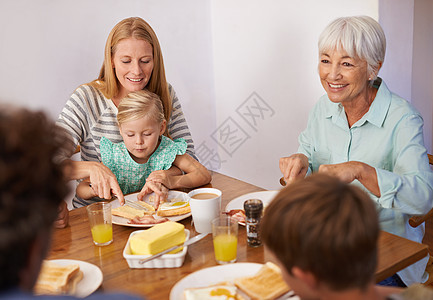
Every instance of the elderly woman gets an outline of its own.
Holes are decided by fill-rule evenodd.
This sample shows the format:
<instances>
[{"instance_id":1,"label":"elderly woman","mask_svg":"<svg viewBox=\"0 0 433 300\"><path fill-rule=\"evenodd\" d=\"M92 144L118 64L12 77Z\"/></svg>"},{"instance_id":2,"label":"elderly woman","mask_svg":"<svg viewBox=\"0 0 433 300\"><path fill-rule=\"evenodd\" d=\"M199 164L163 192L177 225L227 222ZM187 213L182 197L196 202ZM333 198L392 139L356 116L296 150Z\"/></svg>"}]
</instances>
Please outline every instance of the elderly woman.
<instances>
[{"instance_id":1,"label":"elderly woman","mask_svg":"<svg viewBox=\"0 0 433 300\"><path fill-rule=\"evenodd\" d=\"M104 136L115 143L122 142L116 119L119 102L130 92L146 89L158 95L162 101L167 125L165 135L174 138L184 138L187 143L187 153L195 158L193 142L179 101L174 90L166 80L162 54L158 38L149 24L139 17L133 17L122 20L111 30L106 43L104 61L98 79L78 87L67 102L57 121L57 125L65 129L70 138L69 152L64 154L64 159L70 158L77 145L81 145L81 161L72 161L72 167L65 171L70 179L80 179L89 178L91 186L99 198L111 199L113 193L123 202L123 196L114 174L105 166L101 163L100 144L100 139ZM156 171L149 176L146 183L149 191L153 191L163 198L167 192L167 188L178 188L174 186L168 186L171 175L176 175L180 170ZM73 203L74 207L87 205L91 202L75 196Z\"/></svg>"},{"instance_id":2,"label":"elderly woman","mask_svg":"<svg viewBox=\"0 0 433 300\"><path fill-rule=\"evenodd\" d=\"M369 16L339 18L328 25L319 37L319 75L326 94L320 98L310 114L307 127L300 135L298 153L280 159L280 168L287 183L303 177L310 172L321 172L333 175L346 182L353 182L368 191L378 207L379 218L382 229L418 242L422 241L424 233L424 225L413 228L408 225L408 219L413 215L426 214L432 207L433 183L433 174L429 166L427 153L423 140L423 121L421 116L407 101L392 93L381 78L376 77L384 61L386 44L384 32L378 23ZM408 285L426 280L423 276L427 258L395 274L391 279L393 285Z\"/></svg>"}]
</instances>

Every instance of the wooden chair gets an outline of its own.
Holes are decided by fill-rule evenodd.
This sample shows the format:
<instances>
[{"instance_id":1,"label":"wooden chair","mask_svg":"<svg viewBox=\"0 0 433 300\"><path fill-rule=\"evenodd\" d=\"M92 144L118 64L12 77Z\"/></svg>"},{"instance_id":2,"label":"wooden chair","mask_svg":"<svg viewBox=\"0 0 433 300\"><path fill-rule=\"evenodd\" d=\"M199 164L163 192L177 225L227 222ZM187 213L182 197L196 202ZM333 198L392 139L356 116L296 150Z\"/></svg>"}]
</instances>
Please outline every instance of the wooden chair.
<instances>
[{"instance_id":1,"label":"wooden chair","mask_svg":"<svg viewBox=\"0 0 433 300\"><path fill-rule=\"evenodd\" d=\"M427 214L420 216L414 216L409 219L409 222L410 226L414 227L414 228L418 226L424 222L429 219L433 216L433 207ZM428 154L429 162L430 165L433 165L433 155ZM427 229L426 227L426 231L427 233Z\"/></svg>"}]
</instances>

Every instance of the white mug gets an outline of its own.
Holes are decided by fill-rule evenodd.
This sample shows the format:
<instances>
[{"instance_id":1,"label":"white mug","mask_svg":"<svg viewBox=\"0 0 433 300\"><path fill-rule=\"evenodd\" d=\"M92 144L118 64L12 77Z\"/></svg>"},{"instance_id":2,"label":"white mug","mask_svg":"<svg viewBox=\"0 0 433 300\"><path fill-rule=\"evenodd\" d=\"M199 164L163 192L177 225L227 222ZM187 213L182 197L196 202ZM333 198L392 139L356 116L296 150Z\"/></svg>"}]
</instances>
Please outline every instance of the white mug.
<instances>
[{"instance_id":1,"label":"white mug","mask_svg":"<svg viewBox=\"0 0 433 300\"><path fill-rule=\"evenodd\" d=\"M212 231L211 221L216 218L219 217L221 209L221 197L222 193L220 190L213 188L200 188L190 191L188 194L189 202L191 209L192 216L195 228L198 233L211 233ZM202 196L211 196L208 194L214 194L216 197L206 197L206 199L198 199L192 198L197 195L202 193Z\"/></svg>"}]
</instances>

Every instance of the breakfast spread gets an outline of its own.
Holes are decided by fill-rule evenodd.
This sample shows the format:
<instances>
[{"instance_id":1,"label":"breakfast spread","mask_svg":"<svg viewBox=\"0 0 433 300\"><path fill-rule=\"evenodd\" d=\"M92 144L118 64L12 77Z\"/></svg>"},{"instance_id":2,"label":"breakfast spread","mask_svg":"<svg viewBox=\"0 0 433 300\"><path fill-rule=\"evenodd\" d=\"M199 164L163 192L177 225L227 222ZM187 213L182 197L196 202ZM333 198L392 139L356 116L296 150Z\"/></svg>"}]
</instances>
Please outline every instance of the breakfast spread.
<instances>
[{"instance_id":1,"label":"breakfast spread","mask_svg":"<svg viewBox=\"0 0 433 300\"><path fill-rule=\"evenodd\" d=\"M64 294L74 294L75 292L76 286L78 283L83 278L83 274L78 264L60 265L49 260L45 260L42 265L40 273L36 283L34 289L35 294L40 295L55 294L53 295Z\"/></svg>"},{"instance_id":2,"label":"breakfast spread","mask_svg":"<svg viewBox=\"0 0 433 300\"><path fill-rule=\"evenodd\" d=\"M149 229L134 235L130 239L130 246L131 254L138 255L153 255L170 248L176 245L182 244L185 240L186 236L185 235L184 225L172 221L168 221L160 224L158 224ZM174 253L178 252L182 250L182 248L177 249L169 253Z\"/></svg>"},{"instance_id":3,"label":"breakfast spread","mask_svg":"<svg viewBox=\"0 0 433 300\"><path fill-rule=\"evenodd\" d=\"M167 217L177 216L187 214L191 212L190 206L187 200L178 197L170 198L160 203L156 211L154 207L155 197L153 194L145 201L134 201L131 203L126 203L125 205L112 209L112 215L128 219L128 224L147 225L153 225L168 221Z\"/></svg>"},{"instance_id":4,"label":"breakfast spread","mask_svg":"<svg viewBox=\"0 0 433 300\"><path fill-rule=\"evenodd\" d=\"M234 284L252 299L275 299L282 295L286 293L290 290L289 286L286 284L282 277L280 268L276 265L268 261L255 275L251 276L242 277L235 279Z\"/></svg>"},{"instance_id":5,"label":"breakfast spread","mask_svg":"<svg viewBox=\"0 0 433 300\"><path fill-rule=\"evenodd\" d=\"M225 299L229 300L244 299L254 299L267 300L276 299L287 293L290 289L282 278L281 271L278 266L270 262L267 262L254 274L250 276L239 277L235 278L231 281L222 282L202 287L187 288L183 290L184 299L189 300L202 299L200 300L215 299Z\"/></svg>"}]
</instances>

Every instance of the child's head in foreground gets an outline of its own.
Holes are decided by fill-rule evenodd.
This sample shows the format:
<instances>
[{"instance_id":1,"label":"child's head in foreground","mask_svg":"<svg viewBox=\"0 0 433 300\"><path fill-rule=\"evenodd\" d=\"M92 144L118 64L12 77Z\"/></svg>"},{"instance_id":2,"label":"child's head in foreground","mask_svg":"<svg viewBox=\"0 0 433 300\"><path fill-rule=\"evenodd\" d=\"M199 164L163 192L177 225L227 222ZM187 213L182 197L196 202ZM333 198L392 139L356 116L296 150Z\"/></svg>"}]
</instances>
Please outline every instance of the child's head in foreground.
<instances>
[{"instance_id":1,"label":"child's head in foreground","mask_svg":"<svg viewBox=\"0 0 433 300\"><path fill-rule=\"evenodd\" d=\"M139 162L146 162L159 145L161 135L165 132L166 124L162 103L159 96L147 90L141 90L135 92L129 93L126 97L122 99L118 107L118 111L117 118L120 132L126 147L135 161Z\"/></svg>"},{"instance_id":2,"label":"child's head in foreground","mask_svg":"<svg viewBox=\"0 0 433 300\"><path fill-rule=\"evenodd\" d=\"M283 272L283 277L299 296L306 298L314 298L314 286L324 285L329 289L335 291L342 291L350 289L364 289L373 282L377 259L377 243L379 232L378 218L375 205L366 193L353 185L343 183L337 179L323 174L315 174L302 180L294 182L282 190L268 206L263 220L262 235L265 244L275 257Z\"/></svg>"}]
</instances>

